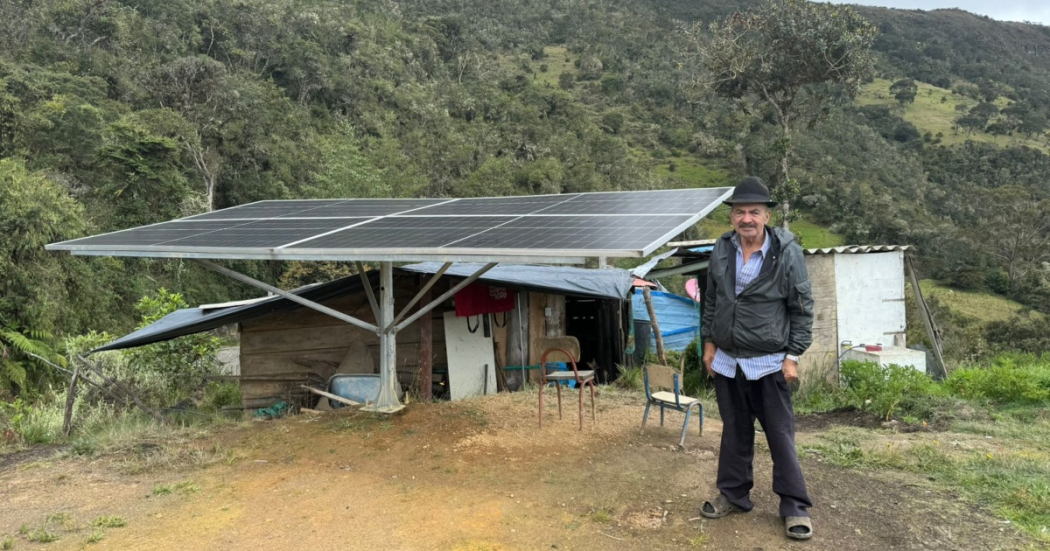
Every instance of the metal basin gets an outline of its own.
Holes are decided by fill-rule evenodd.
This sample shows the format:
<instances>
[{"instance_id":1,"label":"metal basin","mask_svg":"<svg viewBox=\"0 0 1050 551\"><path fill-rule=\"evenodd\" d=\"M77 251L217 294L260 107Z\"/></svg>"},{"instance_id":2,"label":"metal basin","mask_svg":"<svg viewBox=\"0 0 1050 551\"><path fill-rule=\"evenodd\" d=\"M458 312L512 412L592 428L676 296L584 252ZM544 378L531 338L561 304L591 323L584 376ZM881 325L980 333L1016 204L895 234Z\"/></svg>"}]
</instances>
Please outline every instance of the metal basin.
<instances>
[{"instance_id":1,"label":"metal basin","mask_svg":"<svg viewBox=\"0 0 1050 551\"><path fill-rule=\"evenodd\" d=\"M375 401L380 390L380 374L335 374L328 380L328 392L363 404ZM332 409L338 409L346 406L341 403L328 399L329 404ZM399 399L403 397L403 392L399 390Z\"/></svg>"}]
</instances>

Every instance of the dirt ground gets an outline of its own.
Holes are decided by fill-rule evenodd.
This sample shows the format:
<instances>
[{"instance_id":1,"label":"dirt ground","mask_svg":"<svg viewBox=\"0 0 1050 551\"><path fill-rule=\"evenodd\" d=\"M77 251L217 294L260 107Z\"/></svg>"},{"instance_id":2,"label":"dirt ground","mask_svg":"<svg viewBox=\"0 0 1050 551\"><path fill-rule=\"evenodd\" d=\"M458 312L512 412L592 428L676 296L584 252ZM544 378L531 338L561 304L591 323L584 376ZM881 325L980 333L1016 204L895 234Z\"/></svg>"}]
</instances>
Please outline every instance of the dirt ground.
<instances>
[{"instance_id":1,"label":"dirt ground","mask_svg":"<svg viewBox=\"0 0 1050 551\"><path fill-rule=\"evenodd\" d=\"M708 418L701 437L691 428L684 451L676 447L682 414L671 412L663 429L656 414L645 432L639 432L642 399L606 389L599 398L598 424L586 417L583 432L577 431L575 402L569 399L563 421L550 406L543 429L536 428L536 392L494 396L459 403L413 404L391 419L346 411L245 423L187 437L177 442L144 442L122 452L86 457L52 449L0 462L0 541L6 549L370 549L451 551L717 549L722 550L1023 549L1031 546L1014 528L910 475L842 470L810 456L802 460L812 499L815 538L805 543L785 539L771 486L771 464L763 447L756 454L754 511L714 521L697 519L701 500L713 496L720 423ZM822 422L800 422L800 442L825 428Z\"/></svg>"}]
</instances>

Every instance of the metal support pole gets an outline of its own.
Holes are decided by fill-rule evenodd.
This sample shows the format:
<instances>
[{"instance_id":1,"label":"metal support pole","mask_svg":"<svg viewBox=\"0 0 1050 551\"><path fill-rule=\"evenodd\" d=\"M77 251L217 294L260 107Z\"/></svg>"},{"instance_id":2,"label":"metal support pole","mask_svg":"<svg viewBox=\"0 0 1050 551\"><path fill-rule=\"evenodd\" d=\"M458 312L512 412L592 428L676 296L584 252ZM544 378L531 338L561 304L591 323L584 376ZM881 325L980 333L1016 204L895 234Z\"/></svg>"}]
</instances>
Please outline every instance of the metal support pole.
<instances>
[{"instance_id":1,"label":"metal support pole","mask_svg":"<svg viewBox=\"0 0 1050 551\"><path fill-rule=\"evenodd\" d=\"M381 326L380 321L379 323L380 312L378 304L372 288L371 282L366 273L362 262L358 261L355 264L370 303L377 326Z\"/></svg>"},{"instance_id":2,"label":"metal support pole","mask_svg":"<svg viewBox=\"0 0 1050 551\"><path fill-rule=\"evenodd\" d=\"M348 323L355 326L377 333L381 330L376 326L315 302L257 280L204 259L193 259L198 263L221 274L280 296L284 298Z\"/></svg>"},{"instance_id":3,"label":"metal support pole","mask_svg":"<svg viewBox=\"0 0 1050 551\"><path fill-rule=\"evenodd\" d=\"M380 389L374 404L367 405L361 410L383 413L394 413L404 408L398 398L398 382L396 368L396 329L392 323L394 312L393 266L391 262L385 261L380 263L380 317L379 326L385 329L379 334L380 342Z\"/></svg>"},{"instance_id":4,"label":"metal support pole","mask_svg":"<svg viewBox=\"0 0 1050 551\"><path fill-rule=\"evenodd\" d=\"M415 304L421 300L425 300L429 303L430 298L429 292L431 288L453 264L450 262L446 262L433 277L426 281L423 287L417 294L402 310L394 319L393 324L398 324L401 320L410 310Z\"/></svg>"},{"instance_id":5,"label":"metal support pole","mask_svg":"<svg viewBox=\"0 0 1050 551\"><path fill-rule=\"evenodd\" d=\"M436 307L453 296L458 292L473 282L486 272L498 264L494 262L487 264L476 272L451 288L451 289L430 303L420 308L417 312L398 324L394 330L399 331L403 329L420 317L428 313Z\"/></svg>"}]
</instances>

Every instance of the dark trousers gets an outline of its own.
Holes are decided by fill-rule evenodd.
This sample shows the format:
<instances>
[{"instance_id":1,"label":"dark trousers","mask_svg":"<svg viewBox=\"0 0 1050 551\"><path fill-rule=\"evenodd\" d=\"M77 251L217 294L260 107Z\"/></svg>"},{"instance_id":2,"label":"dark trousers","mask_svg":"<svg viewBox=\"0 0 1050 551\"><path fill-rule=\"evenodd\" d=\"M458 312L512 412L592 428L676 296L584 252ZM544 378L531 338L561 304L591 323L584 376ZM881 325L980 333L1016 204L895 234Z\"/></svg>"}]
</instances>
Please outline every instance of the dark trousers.
<instances>
[{"instance_id":1,"label":"dark trousers","mask_svg":"<svg viewBox=\"0 0 1050 551\"><path fill-rule=\"evenodd\" d=\"M780 496L780 516L809 516L807 509L813 505L807 494L805 482L796 456L794 419L790 392L782 372L778 371L754 381L748 381L738 366L734 379L715 373L715 387L718 405L723 424L717 476L717 488L729 501L745 510L750 510L753 506L749 496L753 483L753 466L755 431L754 419L758 419L765 433L773 463L773 491Z\"/></svg>"}]
</instances>

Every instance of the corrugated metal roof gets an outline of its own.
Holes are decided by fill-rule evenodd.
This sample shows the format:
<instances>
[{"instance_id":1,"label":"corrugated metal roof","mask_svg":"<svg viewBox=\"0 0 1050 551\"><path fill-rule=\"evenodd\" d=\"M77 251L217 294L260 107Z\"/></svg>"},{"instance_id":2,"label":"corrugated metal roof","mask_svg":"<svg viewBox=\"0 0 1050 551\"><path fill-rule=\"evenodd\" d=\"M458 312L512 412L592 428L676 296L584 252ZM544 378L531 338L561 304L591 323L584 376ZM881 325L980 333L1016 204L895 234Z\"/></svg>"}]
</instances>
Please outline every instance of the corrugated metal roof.
<instances>
[{"instance_id":1,"label":"corrugated metal roof","mask_svg":"<svg viewBox=\"0 0 1050 551\"><path fill-rule=\"evenodd\" d=\"M850 246L844 246L829 248L817 248L804 250L804 254L811 255L846 254L857 254L887 252L898 251L908 251L912 246L902 245L872 245L862 246L852 245Z\"/></svg>"}]
</instances>

